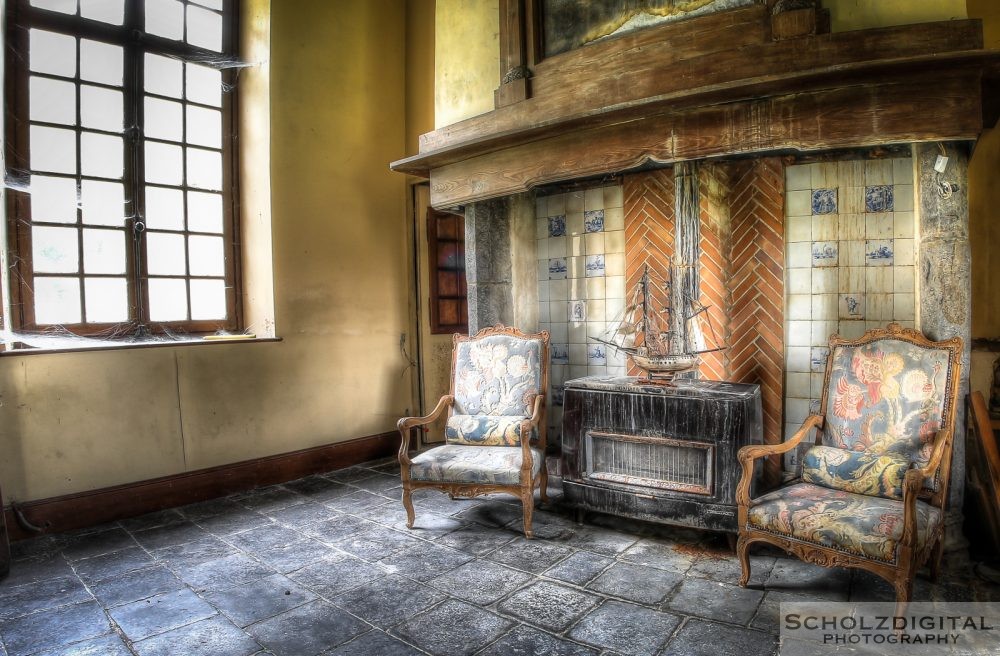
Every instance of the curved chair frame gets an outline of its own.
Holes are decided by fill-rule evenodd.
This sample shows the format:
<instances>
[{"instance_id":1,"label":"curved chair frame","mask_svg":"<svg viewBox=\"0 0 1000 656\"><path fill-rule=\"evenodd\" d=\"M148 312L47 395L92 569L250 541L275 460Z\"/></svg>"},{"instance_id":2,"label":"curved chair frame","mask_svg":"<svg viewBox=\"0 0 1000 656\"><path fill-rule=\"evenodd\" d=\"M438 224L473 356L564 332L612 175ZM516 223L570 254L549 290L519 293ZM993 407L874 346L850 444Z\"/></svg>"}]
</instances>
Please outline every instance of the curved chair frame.
<instances>
[{"instance_id":1,"label":"curved chair frame","mask_svg":"<svg viewBox=\"0 0 1000 656\"><path fill-rule=\"evenodd\" d=\"M548 389L549 367L549 332L525 333L513 327L498 325L481 329L474 337L454 333L451 371L450 394L442 397L432 412L424 417L401 418L396 425L402 438L398 456L403 486L402 501L407 514L407 526L412 529L415 518L412 500L412 489L431 488L446 492L452 497L467 498L498 492L511 494L522 501L524 532L528 539L533 537L532 524L535 486L539 488L542 503L547 502L547 470L544 458L547 426L545 396L544 391ZM458 343L466 341L472 341L495 335L503 335L526 339L539 339L542 346L539 356L541 370L540 391L534 400L533 415L521 423L521 436L530 435L532 427L537 431L538 439L537 446L544 455L538 475L532 478L533 459L530 439L521 439L522 461L518 485L424 481L415 481L410 479L410 468L411 460L409 456L411 429L433 423L447 410L449 418L453 412L456 358Z\"/></svg>"},{"instance_id":2,"label":"curved chair frame","mask_svg":"<svg viewBox=\"0 0 1000 656\"><path fill-rule=\"evenodd\" d=\"M886 563L858 556L803 540L782 537L750 526L747 518L751 504L750 491L754 461L760 458L785 453L797 447L813 429L822 430L825 420L824 414L810 415L793 436L782 444L746 446L737 455L743 471L737 490L739 532L737 551L742 567L740 585L746 587L750 577L749 546L756 542L764 542L780 548L804 561L826 567L839 566L866 570L888 581L895 589L897 602L908 602L912 594L913 579L920 567L929 562L932 578L937 579L944 545L944 519L920 550L917 549L917 528L916 503L919 498L944 512L950 481L952 448L961 366L962 340L957 337L939 342L930 341L918 331L903 328L897 323L891 323L885 329L873 329L854 341L835 335L830 338L831 353L835 346L858 346L888 338L907 342L925 348L949 350L949 368L941 428L934 438L931 457L923 468L913 467L906 472L903 485L904 524L894 563ZM833 361L828 358L820 409L826 409ZM936 490L925 489L924 481L936 477L938 484ZM815 443L821 444L821 434L817 433Z\"/></svg>"}]
</instances>

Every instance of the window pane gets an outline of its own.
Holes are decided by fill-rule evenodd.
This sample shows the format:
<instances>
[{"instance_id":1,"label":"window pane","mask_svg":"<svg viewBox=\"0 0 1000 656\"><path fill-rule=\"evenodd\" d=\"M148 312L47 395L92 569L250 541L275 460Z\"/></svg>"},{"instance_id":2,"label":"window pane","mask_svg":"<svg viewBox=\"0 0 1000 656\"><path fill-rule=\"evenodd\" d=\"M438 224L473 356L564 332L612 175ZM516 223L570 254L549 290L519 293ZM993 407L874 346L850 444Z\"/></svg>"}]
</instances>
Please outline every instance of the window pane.
<instances>
[{"instance_id":1,"label":"window pane","mask_svg":"<svg viewBox=\"0 0 1000 656\"><path fill-rule=\"evenodd\" d=\"M195 320L214 320L226 318L226 306L225 283L221 280L190 280L191 306L191 318Z\"/></svg>"},{"instance_id":2,"label":"window pane","mask_svg":"<svg viewBox=\"0 0 1000 656\"><path fill-rule=\"evenodd\" d=\"M31 0L30 4L34 7L67 14L76 14L77 6L76 0Z\"/></svg>"},{"instance_id":3,"label":"window pane","mask_svg":"<svg viewBox=\"0 0 1000 656\"><path fill-rule=\"evenodd\" d=\"M84 284L86 303L87 323L110 323L128 321L127 283L125 278L86 278Z\"/></svg>"},{"instance_id":4,"label":"window pane","mask_svg":"<svg viewBox=\"0 0 1000 656\"><path fill-rule=\"evenodd\" d=\"M60 81L35 76L31 76L29 90L30 120L71 125L76 125L76 91L75 86L72 82Z\"/></svg>"},{"instance_id":5,"label":"window pane","mask_svg":"<svg viewBox=\"0 0 1000 656\"><path fill-rule=\"evenodd\" d=\"M119 183L84 180L82 184L82 198L83 220L84 224L114 226L119 227L124 225L125 217L130 213L125 205L123 185Z\"/></svg>"},{"instance_id":6,"label":"window pane","mask_svg":"<svg viewBox=\"0 0 1000 656\"><path fill-rule=\"evenodd\" d=\"M186 98L191 101L218 107L221 106L222 80L221 71L201 65L187 63L186 68Z\"/></svg>"},{"instance_id":7,"label":"window pane","mask_svg":"<svg viewBox=\"0 0 1000 656\"><path fill-rule=\"evenodd\" d=\"M198 236L189 236L188 241L190 268L190 275L205 276L223 276L225 272L225 264L223 246L223 241L221 237Z\"/></svg>"},{"instance_id":8,"label":"window pane","mask_svg":"<svg viewBox=\"0 0 1000 656\"><path fill-rule=\"evenodd\" d=\"M81 78L85 80L117 86L121 86L123 78L123 52L122 47L101 42L82 39L80 47L80 60Z\"/></svg>"},{"instance_id":9,"label":"window pane","mask_svg":"<svg viewBox=\"0 0 1000 656\"><path fill-rule=\"evenodd\" d=\"M170 39L177 40L183 39L184 33L184 11L183 4L176 0L146 0L144 4L145 16L145 32Z\"/></svg>"},{"instance_id":10,"label":"window pane","mask_svg":"<svg viewBox=\"0 0 1000 656\"><path fill-rule=\"evenodd\" d=\"M150 319L154 321L171 321L187 319L187 292L185 280L151 278L148 282L150 311Z\"/></svg>"},{"instance_id":11,"label":"window pane","mask_svg":"<svg viewBox=\"0 0 1000 656\"><path fill-rule=\"evenodd\" d=\"M220 111L188 105L187 110L187 132L186 139L187 143L216 148L222 148L222 115Z\"/></svg>"},{"instance_id":12,"label":"window pane","mask_svg":"<svg viewBox=\"0 0 1000 656\"><path fill-rule=\"evenodd\" d=\"M184 214L183 199L183 192L177 189L170 189L158 187L147 186L145 193L145 214L147 227L151 229L174 230L184 230L183 218Z\"/></svg>"},{"instance_id":13,"label":"window pane","mask_svg":"<svg viewBox=\"0 0 1000 656\"><path fill-rule=\"evenodd\" d=\"M29 50L30 70L35 72L44 73L66 77L74 77L76 73L76 39L71 36L49 32L37 29L31 29L29 33Z\"/></svg>"},{"instance_id":14,"label":"window pane","mask_svg":"<svg viewBox=\"0 0 1000 656\"><path fill-rule=\"evenodd\" d=\"M222 195L218 194L188 191L188 230L198 232L208 232L219 233L223 232L223 212Z\"/></svg>"},{"instance_id":15,"label":"window pane","mask_svg":"<svg viewBox=\"0 0 1000 656\"><path fill-rule=\"evenodd\" d=\"M195 6L189 6L187 12L187 40L189 44L202 47L219 52L222 50L222 20L221 15Z\"/></svg>"},{"instance_id":16,"label":"window pane","mask_svg":"<svg viewBox=\"0 0 1000 656\"><path fill-rule=\"evenodd\" d=\"M77 238L78 232L76 228L33 226L31 230L33 258L32 262L34 271L40 273L74 273L78 271L78 245Z\"/></svg>"},{"instance_id":17,"label":"window pane","mask_svg":"<svg viewBox=\"0 0 1000 656\"><path fill-rule=\"evenodd\" d=\"M180 61L157 55L146 53L144 61L144 87L147 92L175 98L181 98L183 89L182 72L182 65Z\"/></svg>"},{"instance_id":18,"label":"window pane","mask_svg":"<svg viewBox=\"0 0 1000 656\"><path fill-rule=\"evenodd\" d=\"M196 4L201 5L207 7L211 9L222 10L223 8L223 4L222 0L191 0Z\"/></svg>"},{"instance_id":19,"label":"window pane","mask_svg":"<svg viewBox=\"0 0 1000 656\"><path fill-rule=\"evenodd\" d=\"M85 132L81 134L81 166L83 174L99 177L114 178L121 178L123 174L123 141L121 137Z\"/></svg>"},{"instance_id":20,"label":"window pane","mask_svg":"<svg viewBox=\"0 0 1000 656\"><path fill-rule=\"evenodd\" d=\"M192 187L211 190L222 190L222 162L221 153L192 148L187 148L187 184Z\"/></svg>"},{"instance_id":21,"label":"window pane","mask_svg":"<svg viewBox=\"0 0 1000 656\"><path fill-rule=\"evenodd\" d=\"M32 221L37 221L67 223L75 223L77 218L77 185L75 179L38 176L31 176L31 211Z\"/></svg>"},{"instance_id":22,"label":"window pane","mask_svg":"<svg viewBox=\"0 0 1000 656\"><path fill-rule=\"evenodd\" d=\"M35 319L37 324L72 324L81 322L79 279L73 278L34 277L34 291Z\"/></svg>"},{"instance_id":23,"label":"window pane","mask_svg":"<svg viewBox=\"0 0 1000 656\"><path fill-rule=\"evenodd\" d=\"M76 172L76 133L70 130L45 127L32 125L30 129L30 165L33 170L72 174Z\"/></svg>"},{"instance_id":24,"label":"window pane","mask_svg":"<svg viewBox=\"0 0 1000 656\"><path fill-rule=\"evenodd\" d=\"M183 124L182 105L178 102L173 102L147 96L144 102L144 134L148 137L179 142L183 140Z\"/></svg>"},{"instance_id":25,"label":"window pane","mask_svg":"<svg viewBox=\"0 0 1000 656\"><path fill-rule=\"evenodd\" d=\"M145 180L150 182L174 185L180 185L183 181L182 149L178 146L145 141Z\"/></svg>"},{"instance_id":26,"label":"window pane","mask_svg":"<svg viewBox=\"0 0 1000 656\"><path fill-rule=\"evenodd\" d=\"M184 235L146 232L147 270L150 275L182 275L186 274Z\"/></svg>"},{"instance_id":27,"label":"window pane","mask_svg":"<svg viewBox=\"0 0 1000 656\"><path fill-rule=\"evenodd\" d=\"M81 122L83 127L116 132L121 132L123 128L123 96L121 91L85 85L81 87Z\"/></svg>"},{"instance_id":28,"label":"window pane","mask_svg":"<svg viewBox=\"0 0 1000 656\"><path fill-rule=\"evenodd\" d=\"M83 17L94 20L115 25L122 25L124 16L124 4L123 0L81 0L80 12Z\"/></svg>"},{"instance_id":29,"label":"window pane","mask_svg":"<svg viewBox=\"0 0 1000 656\"><path fill-rule=\"evenodd\" d=\"M126 270L126 249L124 232L120 230L104 230L84 229L83 234L84 266L84 272L91 274L124 274Z\"/></svg>"}]
</instances>

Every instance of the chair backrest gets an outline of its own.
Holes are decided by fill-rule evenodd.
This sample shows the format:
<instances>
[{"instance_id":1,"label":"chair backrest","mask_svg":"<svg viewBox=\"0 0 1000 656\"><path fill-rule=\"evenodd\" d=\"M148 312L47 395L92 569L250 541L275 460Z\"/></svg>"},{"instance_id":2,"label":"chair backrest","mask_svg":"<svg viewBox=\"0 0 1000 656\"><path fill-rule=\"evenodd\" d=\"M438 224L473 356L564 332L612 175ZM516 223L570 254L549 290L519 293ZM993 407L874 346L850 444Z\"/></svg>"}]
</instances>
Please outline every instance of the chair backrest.
<instances>
[{"instance_id":1,"label":"chair backrest","mask_svg":"<svg viewBox=\"0 0 1000 656\"><path fill-rule=\"evenodd\" d=\"M954 427L962 341L958 338L933 343L917 331L903 328L894 322L886 328L868 331L860 339L848 340L835 336L831 338L821 404L826 417L821 439L823 445L868 454L902 457L920 467L925 466L931 454L934 437L941 428ZM935 479L927 482L926 487L934 491L947 482L951 454L949 449Z\"/></svg>"},{"instance_id":2,"label":"chair backrest","mask_svg":"<svg viewBox=\"0 0 1000 656\"><path fill-rule=\"evenodd\" d=\"M498 326L481 329L475 336L455 335L452 365L451 392L455 399L452 414L461 415L530 417L532 413L536 396L544 392L547 385L548 348L549 338L547 331L528 335L515 328Z\"/></svg>"}]
</instances>

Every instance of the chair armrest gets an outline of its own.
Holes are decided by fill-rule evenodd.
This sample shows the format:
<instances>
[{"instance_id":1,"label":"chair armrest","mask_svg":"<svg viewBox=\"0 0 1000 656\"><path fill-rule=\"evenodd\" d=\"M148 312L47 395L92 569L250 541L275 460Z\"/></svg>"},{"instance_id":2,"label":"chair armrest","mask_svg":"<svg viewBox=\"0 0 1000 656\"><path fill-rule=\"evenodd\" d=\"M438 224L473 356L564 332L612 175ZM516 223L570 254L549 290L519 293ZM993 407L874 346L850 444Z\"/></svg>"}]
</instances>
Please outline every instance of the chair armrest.
<instances>
[{"instance_id":1,"label":"chair armrest","mask_svg":"<svg viewBox=\"0 0 1000 656\"><path fill-rule=\"evenodd\" d=\"M825 418L821 415L810 415L796 432L789 440L779 444L767 445L753 445L744 447L740 449L737 456L742 468L742 475L736 491L736 498L742 514L749 505L750 501L749 491L753 475L753 466L754 460L767 456L781 454L791 450L797 446L813 428L822 428Z\"/></svg>"},{"instance_id":2,"label":"chair armrest","mask_svg":"<svg viewBox=\"0 0 1000 656\"><path fill-rule=\"evenodd\" d=\"M532 416L522 421L521 426L521 440L522 454L521 481L523 485L531 481L531 471L533 464L533 456L531 452L531 448L530 439L525 439L525 436L529 435L532 427L538 429L539 441L539 446L544 452L545 446L543 439L543 434L538 425L540 421L544 407L545 398L545 394L539 394L535 396L533 412Z\"/></svg>"},{"instance_id":3,"label":"chair armrest","mask_svg":"<svg viewBox=\"0 0 1000 656\"><path fill-rule=\"evenodd\" d=\"M410 442L410 429L432 423L448 408L454 404L454 396L448 395L444 395L439 401L435 408L428 415L421 417L405 417L398 420L397 427L402 439L398 457L401 465L406 466L410 464L408 453Z\"/></svg>"},{"instance_id":4,"label":"chair armrest","mask_svg":"<svg viewBox=\"0 0 1000 656\"><path fill-rule=\"evenodd\" d=\"M917 535L916 502L927 478L932 478L936 473L940 465L948 445L951 441L951 429L942 429L936 434L933 444L931 456L923 468L911 468L905 472L903 488L904 524L901 543L915 548Z\"/></svg>"}]
</instances>

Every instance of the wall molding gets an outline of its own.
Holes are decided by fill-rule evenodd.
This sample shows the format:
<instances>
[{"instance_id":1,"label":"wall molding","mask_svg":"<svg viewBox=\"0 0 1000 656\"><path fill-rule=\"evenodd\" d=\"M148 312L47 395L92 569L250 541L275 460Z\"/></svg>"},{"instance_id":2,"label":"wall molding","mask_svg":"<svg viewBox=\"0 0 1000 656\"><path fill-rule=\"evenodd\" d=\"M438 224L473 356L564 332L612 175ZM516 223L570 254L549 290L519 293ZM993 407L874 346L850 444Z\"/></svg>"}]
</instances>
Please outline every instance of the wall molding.
<instances>
[{"instance_id":1,"label":"wall molding","mask_svg":"<svg viewBox=\"0 0 1000 656\"><path fill-rule=\"evenodd\" d=\"M58 533L92 526L223 496L257 487L282 483L313 474L346 467L395 454L398 449L399 433L392 431L346 441L194 471L19 504L19 508L26 519L36 526L44 527L42 534ZM9 506L3 509L11 540L15 541L40 535L23 530Z\"/></svg>"}]
</instances>

